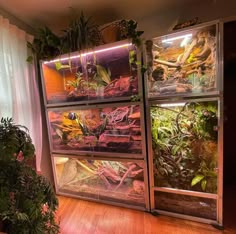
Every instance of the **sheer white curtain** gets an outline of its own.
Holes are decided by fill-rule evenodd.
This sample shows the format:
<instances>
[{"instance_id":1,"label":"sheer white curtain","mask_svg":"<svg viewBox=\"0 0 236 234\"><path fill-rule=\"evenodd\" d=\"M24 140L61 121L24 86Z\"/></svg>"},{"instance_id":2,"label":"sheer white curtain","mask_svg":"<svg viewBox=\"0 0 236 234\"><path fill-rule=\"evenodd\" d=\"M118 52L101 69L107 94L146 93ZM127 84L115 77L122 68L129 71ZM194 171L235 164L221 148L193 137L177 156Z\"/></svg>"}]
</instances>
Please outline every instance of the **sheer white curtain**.
<instances>
[{"instance_id":1,"label":"sheer white curtain","mask_svg":"<svg viewBox=\"0 0 236 234\"><path fill-rule=\"evenodd\" d=\"M15 26L10 24L8 20L4 18L0 15L0 117L13 117L15 123L26 126L29 130L32 139L36 149L36 162L37 170L40 171L40 167L42 150L42 127L39 95L35 74L34 65L27 63L26 59L28 55L27 42L32 40L32 36L29 35Z\"/></svg>"}]
</instances>

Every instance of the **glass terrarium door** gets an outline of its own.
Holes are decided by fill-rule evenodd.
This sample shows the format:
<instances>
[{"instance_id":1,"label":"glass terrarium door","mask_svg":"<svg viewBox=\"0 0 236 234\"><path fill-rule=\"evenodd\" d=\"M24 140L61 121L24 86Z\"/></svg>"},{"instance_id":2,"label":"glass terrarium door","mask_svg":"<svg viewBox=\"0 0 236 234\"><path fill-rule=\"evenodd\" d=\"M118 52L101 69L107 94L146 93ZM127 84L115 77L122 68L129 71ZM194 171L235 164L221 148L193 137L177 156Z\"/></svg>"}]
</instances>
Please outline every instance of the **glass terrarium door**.
<instances>
[{"instance_id":1,"label":"glass terrarium door","mask_svg":"<svg viewBox=\"0 0 236 234\"><path fill-rule=\"evenodd\" d=\"M54 108L48 109L48 118L49 134L51 149L52 152L63 153L77 153L98 155L105 154L109 157L126 158L128 156L131 158L143 158L145 154L145 139L142 109L142 105L135 103L125 103L91 106L74 106L63 108Z\"/></svg>"},{"instance_id":2,"label":"glass terrarium door","mask_svg":"<svg viewBox=\"0 0 236 234\"><path fill-rule=\"evenodd\" d=\"M58 194L124 206L145 210L149 210L149 197L147 168L144 114L142 99L143 93L141 74L141 52L129 40L125 40L92 48L87 50L75 52L67 55L62 55L49 61L41 61L41 75L43 90L51 155L56 189Z\"/></svg>"},{"instance_id":3,"label":"glass terrarium door","mask_svg":"<svg viewBox=\"0 0 236 234\"><path fill-rule=\"evenodd\" d=\"M218 75L217 55L218 49L217 33L218 33L217 25L214 24L196 28L191 30L186 30L182 32L174 33L169 35L156 38L146 43L146 50L148 70L147 88L148 96L149 98L158 97L192 95L206 95L215 93L219 90L217 77Z\"/></svg>"},{"instance_id":4,"label":"glass terrarium door","mask_svg":"<svg viewBox=\"0 0 236 234\"><path fill-rule=\"evenodd\" d=\"M44 88L45 104L49 106L65 104L63 105L71 105L71 103L86 102L94 102L122 100L129 100L132 95L141 95L138 76L139 78L140 61L140 55L136 47L127 41L123 41L108 46L104 45L92 50L85 51L80 53L79 52L73 53L67 56L65 55L50 61L43 61L41 65L41 73Z\"/></svg>"},{"instance_id":5,"label":"glass terrarium door","mask_svg":"<svg viewBox=\"0 0 236 234\"><path fill-rule=\"evenodd\" d=\"M74 157L63 155L59 155L53 154L53 165L56 184L57 192L61 194L67 194L87 199L104 201L108 203L120 203L123 205L138 207L144 210L147 206L148 197L146 187L146 167L144 161L117 160L97 159L89 157L80 157L78 156Z\"/></svg>"},{"instance_id":6,"label":"glass terrarium door","mask_svg":"<svg viewBox=\"0 0 236 234\"><path fill-rule=\"evenodd\" d=\"M153 188L152 199L152 205L155 209L208 219L217 220L217 203L219 179L219 172L221 165L218 164L219 160L219 141L218 137L219 123L219 103L218 99L209 99L207 100L186 100L178 102L151 102L150 107L150 131L151 139L148 141L153 143L149 147L151 166L152 170L151 175L151 187Z\"/></svg>"}]
</instances>

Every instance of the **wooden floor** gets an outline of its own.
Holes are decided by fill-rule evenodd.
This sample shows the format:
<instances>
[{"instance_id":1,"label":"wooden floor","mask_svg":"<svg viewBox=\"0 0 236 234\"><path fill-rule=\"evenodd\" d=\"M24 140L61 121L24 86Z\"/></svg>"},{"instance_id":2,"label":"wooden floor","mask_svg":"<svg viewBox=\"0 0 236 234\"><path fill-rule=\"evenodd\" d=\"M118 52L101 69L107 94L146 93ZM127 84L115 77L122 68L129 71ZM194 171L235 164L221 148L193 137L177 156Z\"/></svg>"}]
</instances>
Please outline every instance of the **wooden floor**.
<instances>
[{"instance_id":1,"label":"wooden floor","mask_svg":"<svg viewBox=\"0 0 236 234\"><path fill-rule=\"evenodd\" d=\"M225 194L224 203L224 232L216 229L210 225L169 217L161 215L156 217L149 213L108 205L59 196L59 206L58 215L60 219L61 234L173 234L193 234L197 233L202 234L232 233L236 234L236 198L235 194L236 190L231 189Z\"/></svg>"}]
</instances>

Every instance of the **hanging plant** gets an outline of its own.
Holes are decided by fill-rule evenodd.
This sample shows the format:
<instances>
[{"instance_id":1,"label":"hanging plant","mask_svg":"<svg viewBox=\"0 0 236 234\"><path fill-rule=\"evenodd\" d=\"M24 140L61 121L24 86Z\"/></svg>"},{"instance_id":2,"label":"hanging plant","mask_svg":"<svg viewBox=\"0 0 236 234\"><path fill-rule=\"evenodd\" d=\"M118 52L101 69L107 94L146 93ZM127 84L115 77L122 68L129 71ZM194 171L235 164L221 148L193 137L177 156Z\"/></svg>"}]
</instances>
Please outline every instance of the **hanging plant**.
<instances>
[{"instance_id":1,"label":"hanging plant","mask_svg":"<svg viewBox=\"0 0 236 234\"><path fill-rule=\"evenodd\" d=\"M71 22L68 29L62 31L66 34L63 35L61 39L62 43L62 48L61 48L64 53L66 53L74 51L78 51L96 46L100 44L101 40L100 31L99 33L98 25L97 25L92 21L92 17L86 18L82 11L80 17L72 21Z\"/></svg>"},{"instance_id":2,"label":"hanging plant","mask_svg":"<svg viewBox=\"0 0 236 234\"><path fill-rule=\"evenodd\" d=\"M187 103L182 107L172 107L154 106L151 108L152 126L152 142L154 157L154 168L155 182L157 186L174 188L212 193L217 193L217 180L218 176L217 161L217 139L218 135L217 120L217 104L214 102L200 103L196 103Z\"/></svg>"},{"instance_id":3,"label":"hanging plant","mask_svg":"<svg viewBox=\"0 0 236 234\"><path fill-rule=\"evenodd\" d=\"M82 11L80 16L71 21L68 28L63 30L63 35L60 37L55 34L47 27L41 28L39 29L35 38L32 43L28 43L28 48L30 48L32 52L36 56L38 60L50 59L59 55L62 54L89 49L104 43L104 38L103 32L104 28L100 30L98 25L93 22L91 17L86 17ZM139 48L142 42L141 37L144 31L137 31L137 22L133 20L121 20L115 23L115 27L117 28L116 33L115 40L117 41L127 39L131 39L133 44L134 44ZM29 56L26 61L30 62L33 60L33 56Z\"/></svg>"},{"instance_id":4,"label":"hanging plant","mask_svg":"<svg viewBox=\"0 0 236 234\"><path fill-rule=\"evenodd\" d=\"M61 55L61 39L55 34L47 27L43 28L39 28L37 34L32 43L28 42L27 45L30 50L31 48L32 53L36 55L38 60L44 59L48 59L59 55L60 53ZM33 56L29 56L27 59L28 62L31 62L33 58Z\"/></svg>"},{"instance_id":5,"label":"hanging plant","mask_svg":"<svg viewBox=\"0 0 236 234\"><path fill-rule=\"evenodd\" d=\"M81 50L90 48L98 45L101 43L101 39L100 32L97 25L92 22L92 17L86 18L82 11L81 15L76 19L72 21L67 29L63 30L64 34L60 37L55 34L47 27L39 29L35 38L32 43L28 42L27 46L31 49L32 53L36 55L38 60L45 59L49 59L57 56L61 54L68 53ZM29 56L27 59L28 62L32 62L33 56Z\"/></svg>"},{"instance_id":6,"label":"hanging plant","mask_svg":"<svg viewBox=\"0 0 236 234\"><path fill-rule=\"evenodd\" d=\"M125 39L129 38L132 39L132 43L138 47L140 47L142 42L142 41L140 36L145 32L143 31L137 31L137 27L138 23L136 21L132 20L121 20L119 23L120 33L120 37L121 39Z\"/></svg>"}]
</instances>

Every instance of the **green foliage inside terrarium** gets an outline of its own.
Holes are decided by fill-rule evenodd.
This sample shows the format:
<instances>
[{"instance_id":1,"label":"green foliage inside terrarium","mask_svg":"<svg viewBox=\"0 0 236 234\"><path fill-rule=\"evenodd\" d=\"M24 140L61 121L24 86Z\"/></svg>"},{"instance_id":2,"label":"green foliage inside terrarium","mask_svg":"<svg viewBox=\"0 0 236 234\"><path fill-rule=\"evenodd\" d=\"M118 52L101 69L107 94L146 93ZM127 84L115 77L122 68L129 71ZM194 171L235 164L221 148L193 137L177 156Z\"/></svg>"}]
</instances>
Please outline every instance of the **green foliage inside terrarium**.
<instances>
[{"instance_id":1,"label":"green foliage inside terrarium","mask_svg":"<svg viewBox=\"0 0 236 234\"><path fill-rule=\"evenodd\" d=\"M56 196L49 182L42 176L37 174L34 168L32 168L32 161L35 157L35 149L27 130L25 127L19 125L15 125L11 119L3 119L2 117L0 124L0 231L4 231L10 234L13 233L28 233L59 233L59 227L55 220L55 213L58 203Z\"/></svg>"},{"instance_id":2,"label":"green foliage inside terrarium","mask_svg":"<svg viewBox=\"0 0 236 234\"><path fill-rule=\"evenodd\" d=\"M179 189L199 191L213 193L217 193L217 143L218 129L217 125L218 121L217 116L217 102L204 102L200 103L186 103L182 106L176 106L160 105L151 107L152 129L152 140L154 159L154 166L155 184L156 186L176 188Z\"/></svg>"}]
</instances>

